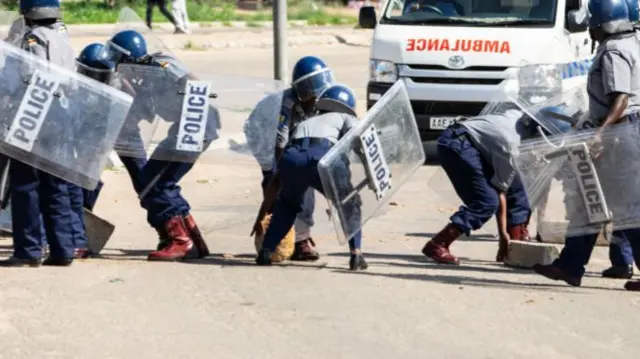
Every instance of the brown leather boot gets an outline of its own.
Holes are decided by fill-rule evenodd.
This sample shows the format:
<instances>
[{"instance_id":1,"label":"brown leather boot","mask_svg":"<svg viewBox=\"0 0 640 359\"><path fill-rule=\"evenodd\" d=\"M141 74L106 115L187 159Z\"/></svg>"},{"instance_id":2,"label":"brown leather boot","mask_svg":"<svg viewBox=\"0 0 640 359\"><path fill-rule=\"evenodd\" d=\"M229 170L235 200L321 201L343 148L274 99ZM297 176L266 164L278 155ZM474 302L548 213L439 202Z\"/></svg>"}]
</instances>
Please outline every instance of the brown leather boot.
<instances>
[{"instance_id":1,"label":"brown leather boot","mask_svg":"<svg viewBox=\"0 0 640 359\"><path fill-rule=\"evenodd\" d=\"M460 260L449 252L449 246L462 234L458 227L450 223L442 230L423 247L422 252L423 254L439 263L446 264L458 265Z\"/></svg>"},{"instance_id":2,"label":"brown leather boot","mask_svg":"<svg viewBox=\"0 0 640 359\"><path fill-rule=\"evenodd\" d=\"M209 256L210 252L206 243L195 221L194 217L190 213L184 217L184 222L189 233L189 235L193 241L198 251L198 257L203 258Z\"/></svg>"},{"instance_id":3,"label":"brown leather boot","mask_svg":"<svg viewBox=\"0 0 640 359\"><path fill-rule=\"evenodd\" d=\"M170 244L161 250L152 252L148 256L148 261L173 261L180 260L197 256L197 251L187 229L182 216L177 216L170 219L165 223L165 227L170 239Z\"/></svg>"}]
</instances>

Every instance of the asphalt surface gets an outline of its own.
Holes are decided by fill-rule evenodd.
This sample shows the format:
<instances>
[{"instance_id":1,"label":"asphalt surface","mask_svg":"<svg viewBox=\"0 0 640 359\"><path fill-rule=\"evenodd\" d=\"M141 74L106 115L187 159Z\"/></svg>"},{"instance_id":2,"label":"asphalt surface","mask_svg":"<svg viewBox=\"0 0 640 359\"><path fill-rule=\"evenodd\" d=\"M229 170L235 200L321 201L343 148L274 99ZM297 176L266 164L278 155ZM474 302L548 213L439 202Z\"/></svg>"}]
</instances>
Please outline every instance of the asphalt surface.
<instances>
[{"instance_id":1,"label":"asphalt surface","mask_svg":"<svg viewBox=\"0 0 640 359\"><path fill-rule=\"evenodd\" d=\"M444 226L459 203L442 172L435 166L422 166L396 194L389 205L364 227L364 246L370 265L368 272L347 272L347 247L339 245L325 211L326 203L318 194L314 238L323 257L314 265L292 263L266 268L253 264L253 240L248 234L260 200L260 170L252 158L220 149L196 166L181 184L214 254L209 258L189 263L146 263L145 256L156 244L155 233L146 224L125 171L105 171L106 185L95 212L118 226L102 258L78 261L68 268L6 269L0 279L0 358L449 358L453 359L506 358L633 358L640 349L636 328L640 307L640 296L620 290L624 282L599 278L599 272L608 265L606 248L596 248L582 287L576 289L535 276L530 271L509 269L493 262L498 245L493 236L495 223L453 244L452 251L463 259L460 267L441 266L428 261L419 252L424 243ZM177 53L195 72L270 77L273 67L270 50L239 49L222 51ZM363 102L368 68L368 48L346 46L291 48L289 65L304 54L322 56L335 71L337 79L353 87ZM3 240L2 249L8 256L10 240Z\"/></svg>"}]
</instances>

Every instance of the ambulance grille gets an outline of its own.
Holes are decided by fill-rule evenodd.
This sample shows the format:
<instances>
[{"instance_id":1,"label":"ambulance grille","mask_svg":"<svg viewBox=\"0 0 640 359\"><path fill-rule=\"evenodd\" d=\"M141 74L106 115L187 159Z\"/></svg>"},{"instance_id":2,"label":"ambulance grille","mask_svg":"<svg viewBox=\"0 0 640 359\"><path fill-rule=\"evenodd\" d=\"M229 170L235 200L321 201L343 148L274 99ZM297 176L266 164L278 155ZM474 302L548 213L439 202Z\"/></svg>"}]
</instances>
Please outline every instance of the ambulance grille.
<instances>
[{"instance_id":1,"label":"ambulance grille","mask_svg":"<svg viewBox=\"0 0 640 359\"><path fill-rule=\"evenodd\" d=\"M410 77L411 80L416 83L446 84L457 85L461 84L468 85L499 85L504 79L491 79L469 78L452 78L430 77Z\"/></svg>"},{"instance_id":2,"label":"ambulance grille","mask_svg":"<svg viewBox=\"0 0 640 359\"><path fill-rule=\"evenodd\" d=\"M405 65L411 69L418 70L434 70L443 71L441 70L450 71L476 71L495 72L499 72L506 71L509 67L495 66L472 66L461 69L452 69L448 67L440 65L433 65L411 64Z\"/></svg>"},{"instance_id":3,"label":"ambulance grille","mask_svg":"<svg viewBox=\"0 0 640 359\"><path fill-rule=\"evenodd\" d=\"M487 104L483 102L459 102L449 101L445 102L435 101L424 101L412 100L411 102L413 111L417 115L449 116L477 116Z\"/></svg>"}]
</instances>

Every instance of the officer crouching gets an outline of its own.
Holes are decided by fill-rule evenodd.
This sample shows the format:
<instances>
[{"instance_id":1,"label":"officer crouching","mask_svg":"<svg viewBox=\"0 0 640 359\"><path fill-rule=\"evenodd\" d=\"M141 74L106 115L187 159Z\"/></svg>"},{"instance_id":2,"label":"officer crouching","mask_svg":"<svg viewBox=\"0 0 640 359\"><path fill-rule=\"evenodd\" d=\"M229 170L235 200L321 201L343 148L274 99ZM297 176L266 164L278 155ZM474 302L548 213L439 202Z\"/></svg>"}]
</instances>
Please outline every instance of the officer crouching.
<instances>
[{"instance_id":1,"label":"officer crouching","mask_svg":"<svg viewBox=\"0 0 640 359\"><path fill-rule=\"evenodd\" d=\"M257 265L271 265L271 255L293 224L297 215L301 211L305 193L310 186L325 195L318 171L318 162L344 135L356 125L357 121L355 109L356 101L353 91L342 85L333 85L321 94L316 104L318 115L301 121L292 132L289 142L278 162L276 175L281 181L280 190L273 209L272 219L265 235L263 246L256 259ZM349 241L351 270L365 270L368 266L361 251L362 232L358 231ZM344 168L334 169L344 173L344 184L338 187L346 194L352 192L348 162L344 161L340 165ZM351 201L353 208L345 208L349 218L360 221L360 206Z\"/></svg>"}]
</instances>

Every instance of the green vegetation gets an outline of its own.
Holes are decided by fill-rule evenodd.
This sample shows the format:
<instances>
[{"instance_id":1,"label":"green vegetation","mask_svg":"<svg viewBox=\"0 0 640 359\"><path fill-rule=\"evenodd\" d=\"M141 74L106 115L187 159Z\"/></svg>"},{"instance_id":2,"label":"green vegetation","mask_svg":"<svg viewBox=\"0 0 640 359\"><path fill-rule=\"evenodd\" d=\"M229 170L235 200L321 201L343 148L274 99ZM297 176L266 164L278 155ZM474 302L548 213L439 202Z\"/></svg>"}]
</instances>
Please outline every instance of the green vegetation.
<instances>
[{"instance_id":1,"label":"green vegetation","mask_svg":"<svg viewBox=\"0 0 640 359\"><path fill-rule=\"evenodd\" d=\"M88 24L113 23L117 21L119 12L122 7L131 7L143 19L145 18L146 4L145 0L117 1L110 7L107 2L94 0L83 0L77 1L69 0L62 3L65 22L69 24ZM259 22L272 21L271 8L256 11L240 10L236 9L235 2L215 0L197 0L195 1L187 1L188 11L191 22L219 22L226 25L236 21L246 22L252 26L259 26ZM354 24L357 20L353 17L335 13L312 2L289 1L289 20L305 20L311 25L325 25ZM17 10L17 0L0 0L1 9ZM154 22L168 22L156 7L154 11Z\"/></svg>"}]
</instances>

